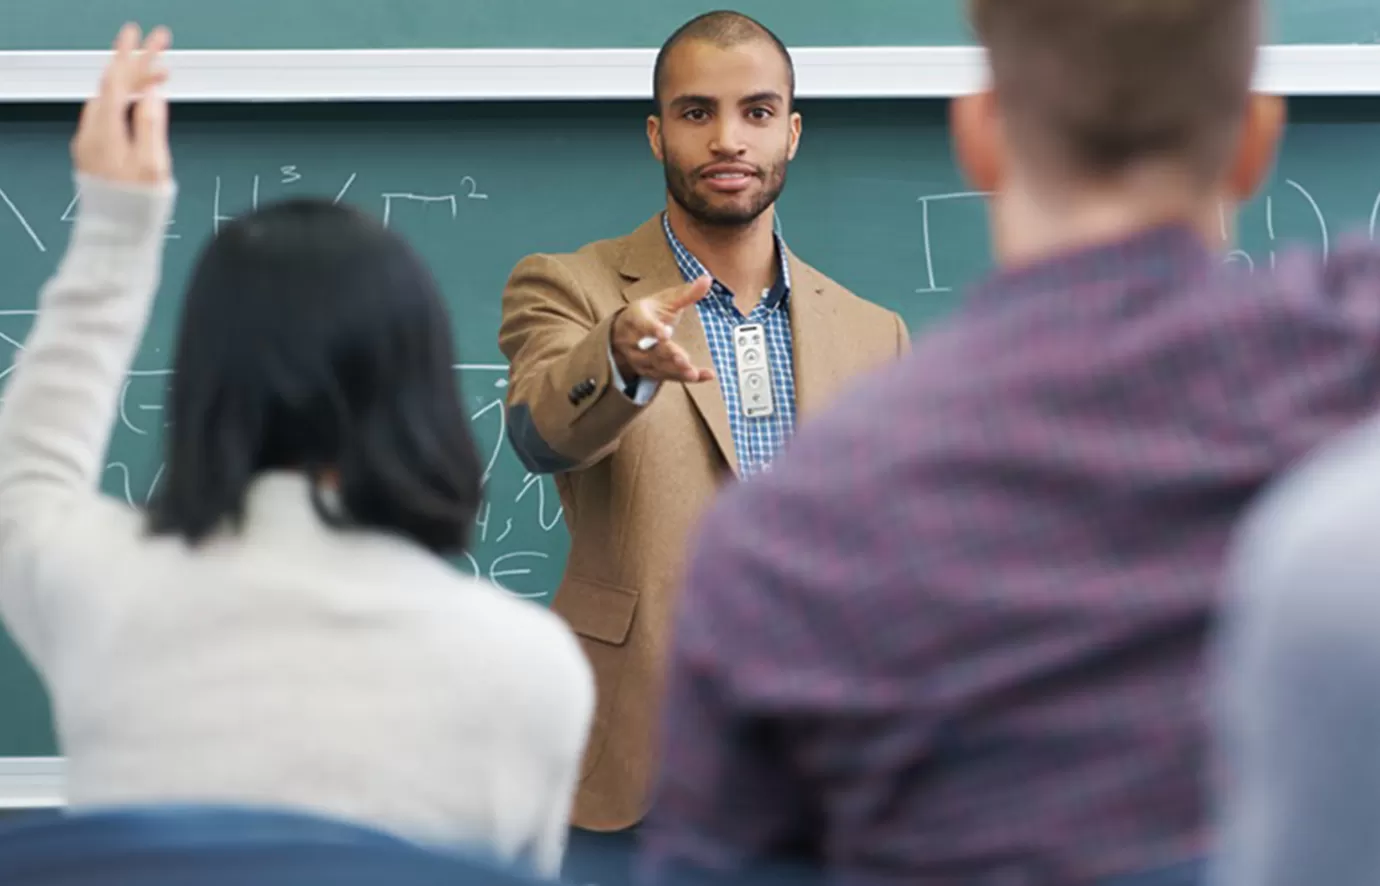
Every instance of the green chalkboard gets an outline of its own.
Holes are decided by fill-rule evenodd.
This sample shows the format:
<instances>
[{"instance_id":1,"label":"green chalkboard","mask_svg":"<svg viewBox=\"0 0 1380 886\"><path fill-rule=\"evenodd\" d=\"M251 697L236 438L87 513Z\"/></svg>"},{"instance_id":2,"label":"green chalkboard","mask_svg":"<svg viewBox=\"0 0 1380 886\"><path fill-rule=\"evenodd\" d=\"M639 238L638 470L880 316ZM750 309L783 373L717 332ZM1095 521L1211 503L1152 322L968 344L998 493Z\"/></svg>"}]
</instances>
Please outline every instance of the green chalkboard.
<instances>
[{"instance_id":1,"label":"green chalkboard","mask_svg":"<svg viewBox=\"0 0 1380 886\"><path fill-rule=\"evenodd\" d=\"M527 475L502 437L505 367L496 345L501 288L514 262L530 251L572 249L591 239L626 233L663 205L661 170L648 155L639 105L554 103L513 105L199 107L176 109L173 130L181 196L168 237L165 284L126 391L103 488L136 504L145 501L158 472L162 398L180 289L198 247L221 218L266 201L302 192L338 196L376 213L412 240L438 273L451 304L463 389L490 472L476 551L456 566L492 579L512 591L546 603L558 580L569 544L552 481ZM951 162L942 102L805 103L805 137L780 208L783 233L799 254L862 295L899 310L917 333L956 307L961 286L989 268L984 201L966 190ZM1295 122L1276 181L1241 220L1244 251L1232 259L1266 268L1277 240L1332 245L1352 221L1367 229L1380 189L1380 101L1314 102L1294 107ZM72 195L67 157L72 109L11 109L0 131L0 253L7 283L0 291L0 368L27 334L38 290L66 243ZM43 694L10 645L0 642L0 756L46 755L54 751Z\"/></svg>"},{"instance_id":2,"label":"green chalkboard","mask_svg":"<svg viewBox=\"0 0 1380 886\"><path fill-rule=\"evenodd\" d=\"M688 18L723 5L696 0L533 0L238 0L234 2L197 2L193 0L128 0L118 3L83 0L46 0L15 4L3 15L0 49L91 49L107 47L116 28L127 17L148 26L161 23L174 27L180 48L210 49L465 48L498 47L653 47ZM791 46L955 45L971 43L962 0L906 2L899 0L744 0L727 6L761 19ZM1369 0L1278 0L1270 5L1270 40L1285 43L1380 43L1380 7Z\"/></svg>"}]
</instances>

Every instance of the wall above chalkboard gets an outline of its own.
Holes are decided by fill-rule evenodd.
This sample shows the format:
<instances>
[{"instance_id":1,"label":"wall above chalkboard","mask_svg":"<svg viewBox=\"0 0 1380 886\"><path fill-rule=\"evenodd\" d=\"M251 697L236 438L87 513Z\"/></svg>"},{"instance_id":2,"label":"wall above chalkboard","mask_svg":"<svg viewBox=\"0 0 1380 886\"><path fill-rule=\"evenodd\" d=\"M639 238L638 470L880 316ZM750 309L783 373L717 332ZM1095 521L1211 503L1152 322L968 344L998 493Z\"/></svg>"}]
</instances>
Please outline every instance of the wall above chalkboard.
<instances>
[{"instance_id":1,"label":"wall above chalkboard","mask_svg":"<svg viewBox=\"0 0 1380 886\"><path fill-rule=\"evenodd\" d=\"M504 3L457 3L450 0L241 0L235 3L187 3L180 0L128 0L117 7L92 9L88 0L47 0L9 10L0 33L0 101L76 101L90 94L111 36L125 16L147 26L167 23L175 32L177 50L168 57L175 76L169 96L184 101L565 100L623 100L648 98L654 49L682 22L715 6L702 0L600 0L510 0ZM942 98L970 91L983 83L982 59L962 18L963 2L899 3L889 0L854 0L851 6L820 0L745 0L734 7L769 24L793 50L802 98ZM1380 8L1368 0L1289 0L1271 5L1270 40L1256 84L1263 90L1295 96L1380 95Z\"/></svg>"},{"instance_id":2,"label":"wall above chalkboard","mask_svg":"<svg viewBox=\"0 0 1380 886\"><path fill-rule=\"evenodd\" d=\"M0 50L105 50L123 20L172 26L181 49L378 49L645 48L658 46L674 28L695 15L726 6L760 19L790 46L953 46L973 43L965 18L965 0L902 2L895 0L738 0L732 4L698 0L507 0L501 3L434 0L241 0L231 3L189 2L185 0L123 0L119 3L93 3L89 0L47 0L10 5L0 32ZM1270 0L1266 42L1281 44L1380 44L1380 6L1370 0Z\"/></svg>"}]
</instances>

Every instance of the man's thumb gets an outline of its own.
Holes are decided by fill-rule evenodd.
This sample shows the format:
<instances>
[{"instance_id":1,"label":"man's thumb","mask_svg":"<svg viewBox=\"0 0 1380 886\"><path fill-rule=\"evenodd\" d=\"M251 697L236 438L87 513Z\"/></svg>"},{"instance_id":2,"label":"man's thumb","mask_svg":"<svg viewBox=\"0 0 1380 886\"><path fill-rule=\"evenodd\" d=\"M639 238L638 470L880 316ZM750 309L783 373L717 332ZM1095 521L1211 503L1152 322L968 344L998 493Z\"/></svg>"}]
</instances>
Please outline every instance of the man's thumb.
<instances>
[{"instance_id":1,"label":"man's thumb","mask_svg":"<svg viewBox=\"0 0 1380 886\"><path fill-rule=\"evenodd\" d=\"M674 313L699 302L709 292L713 284L713 280L707 273L688 283L669 291L670 298L665 304L666 308Z\"/></svg>"}]
</instances>

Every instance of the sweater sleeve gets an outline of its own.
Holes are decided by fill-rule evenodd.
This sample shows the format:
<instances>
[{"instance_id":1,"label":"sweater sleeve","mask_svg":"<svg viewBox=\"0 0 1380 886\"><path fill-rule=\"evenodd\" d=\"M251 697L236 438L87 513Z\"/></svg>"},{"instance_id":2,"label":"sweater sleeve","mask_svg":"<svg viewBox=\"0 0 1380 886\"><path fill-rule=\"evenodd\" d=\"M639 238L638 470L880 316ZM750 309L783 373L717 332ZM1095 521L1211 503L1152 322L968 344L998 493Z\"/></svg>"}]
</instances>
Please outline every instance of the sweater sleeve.
<instances>
[{"instance_id":1,"label":"sweater sleeve","mask_svg":"<svg viewBox=\"0 0 1380 886\"><path fill-rule=\"evenodd\" d=\"M46 548L75 514L95 499L123 383L139 343L159 282L165 226L174 200L175 186L123 186L78 174L80 208L65 255L39 294L37 319L16 360L0 408L0 612L10 633L32 658L41 653L40 613L43 602L33 579Z\"/></svg>"}]
</instances>

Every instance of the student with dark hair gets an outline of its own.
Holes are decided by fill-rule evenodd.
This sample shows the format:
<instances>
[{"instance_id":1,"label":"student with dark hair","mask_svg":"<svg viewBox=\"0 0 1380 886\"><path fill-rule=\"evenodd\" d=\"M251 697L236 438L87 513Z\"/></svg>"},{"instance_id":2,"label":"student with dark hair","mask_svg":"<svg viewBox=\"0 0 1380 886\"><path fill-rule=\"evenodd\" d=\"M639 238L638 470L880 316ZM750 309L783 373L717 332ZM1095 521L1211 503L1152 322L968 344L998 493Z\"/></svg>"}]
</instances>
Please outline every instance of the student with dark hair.
<instances>
[{"instance_id":1,"label":"student with dark hair","mask_svg":"<svg viewBox=\"0 0 1380 886\"><path fill-rule=\"evenodd\" d=\"M446 310L426 269L397 237L355 211L310 200L270 206L229 225L208 245L191 278L177 349L164 480L146 516L100 494L97 486L119 394L158 287L163 231L175 197L157 58L169 39L161 28L137 52L138 29L125 28L98 96L87 104L72 148L82 203L66 256L40 296L39 317L10 381L0 416L0 615L51 691L71 807L189 801L297 808L373 825L422 842L476 846L503 859L527 858L541 874L559 870L578 767L593 711L593 676L570 631L552 613L454 571L439 555L463 552L479 500L481 469L457 392Z\"/></svg>"},{"instance_id":2,"label":"student with dark hair","mask_svg":"<svg viewBox=\"0 0 1380 886\"><path fill-rule=\"evenodd\" d=\"M367 216L325 200L299 200L268 207L229 224L206 246L186 292L170 397L167 466L149 511L152 531L201 542L227 518L241 522L246 495L262 471L296 471L316 480L309 488L321 519L339 527L365 527L407 536L442 556L463 551L480 502L482 470L455 382L449 321L434 280L405 243ZM326 503L321 492L334 486L340 507Z\"/></svg>"}]
</instances>

